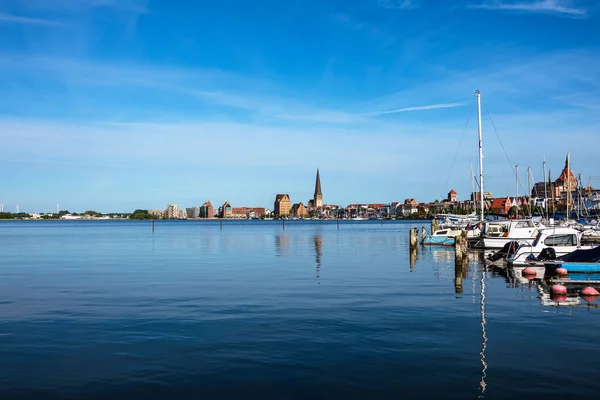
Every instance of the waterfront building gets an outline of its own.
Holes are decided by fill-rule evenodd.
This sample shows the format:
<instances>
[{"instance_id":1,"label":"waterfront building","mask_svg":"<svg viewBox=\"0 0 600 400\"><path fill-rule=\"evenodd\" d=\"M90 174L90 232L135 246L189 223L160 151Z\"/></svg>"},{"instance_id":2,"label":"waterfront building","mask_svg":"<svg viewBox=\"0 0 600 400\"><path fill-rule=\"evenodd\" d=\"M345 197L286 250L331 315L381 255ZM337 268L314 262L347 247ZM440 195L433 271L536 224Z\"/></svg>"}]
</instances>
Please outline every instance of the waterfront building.
<instances>
[{"instance_id":1,"label":"waterfront building","mask_svg":"<svg viewBox=\"0 0 600 400\"><path fill-rule=\"evenodd\" d=\"M458 201L458 195L456 191L452 189L448 194L447 201L450 202L454 203Z\"/></svg>"},{"instance_id":2,"label":"waterfront building","mask_svg":"<svg viewBox=\"0 0 600 400\"><path fill-rule=\"evenodd\" d=\"M187 219L187 214L186 210L181 209L183 210L178 210L178 217L176 218L181 219Z\"/></svg>"},{"instance_id":3,"label":"waterfront building","mask_svg":"<svg viewBox=\"0 0 600 400\"><path fill-rule=\"evenodd\" d=\"M194 207L186 208L186 210L187 218L191 219L195 219L200 217L200 207L196 206Z\"/></svg>"},{"instance_id":4,"label":"waterfront building","mask_svg":"<svg viewBox=\"0 0 600 400\"><path fill-rule=\"evenodd\" d=\"M576 190L578 186L578 181L570 168L570 153L568 153L565 162L565 166L562 171L560 175L554 184L554 193L557 198L562 199L569 202L569 204L572 203L572 199L570 195L568 195L569 191L572 192Z\"/></svg>"},{"instance_id":5,"label":"waterfront building","mask_svg":"<svg viewBox=\"0 0 600 400\"><path fill-rule=\"evenodd\" d=\"M287 216L290 214L291 204L290 198L288 194L277 194L274 204L274 211L275 215L279 217L283 216Z\"/></svg>"},{"instance_id":6,"label":"waterfront building","mask_svg":"<svg viewBox=\"0 0 600 400\"><path fill-rule=\"evenodd\" d=\"M313 199L314 201L314 207L318 209L322 207L323 205L323 198L321 188L320 175L318 167L317 169L314 197Z\"/></svg>"},{"instance_id":7,"label":"waterfront building","mask_svg":"<svg viewBox=\"0 0 600 400\"><path fill-rule=\"evenodd\" d=\"M296 217L306 217L308 214L307 208L305 206L302 202L298 203L295 203L291 208L291 215L292 215Z\"/></svg>"},{"instance_id":8,"label":"waterfront building","mask_svg":"<svg viewBox=\"0 0 600 400\"><path fill-rule=\"evenodd\" d=\"M256 218L263 217L267 214L267 210L263 207L250 207L252 208L248 208L248 217L251 218ZM269 212L270 214L270 209Z\"/></svg>"},{"instance_id":9,"label":"waterfront building","mask_svg":"<svg viewBox=\"0 0 600 400\"><path fill-rule=\"evenodd\" d=\"M480 201L481 197L480 192L473 192L475 193L471 193L471 201ZM492 201L493 199L493 194L490 192L484 192L484 203L487 199L487 201Z\"/></svg>"},{"instance_id":10,"label":"waterfront building","mask_svg":"<svg viewBox=\"0 0 600 400\"><path fill-rule=\"evenodd\" d=\"M493 200L490 210L493 213L500 215L508 215L509 211L512 206L516 204L510 196L505 198L497 198Z\"/></svg>"},{"instance_id":11,"label":"waterfront building","mask_svg":"<svg viewBox=\"0 0 600 400\"><path fill-rule=\"evenodd\" d=\"M231 210L231 218L243 219L247 218L248 210L246 207L232 207Z\"/></svg>"},{"instance_id":12,"label":"waterfront building","mask_svg":"<svg viewBox=\"0 0 600 400\"><path fill-rule=\"evenodd\" d=\"M151 209L152 210L148 210L148 214L155 217L156 219L160 219L164 218L166 213L165 210Z\"/></svg>"},{"instance_id":13,"label":"waterfront building","mask_svg":"<svg viewBox=\"0 0 600 400\"><path fill-rule=\"evenodd\" d=\"M179 209L177 204L169 204L167 207L166 214L166 218L171 219L175 219L179 218Z\"/></svg>"},{"instance_id":14,"label":"waterfront building","mask_svg":"<svg viewBox=\"0 0 600 400\"><path fill-rule=\"evenodd\" d=\"M209 219L214 217L214 209L210 201L208 199L200 208L199 218L204 218Z\"/></svg>"},{"instance_id":15,"label":"waterfront building","mask_svg":"<svg viewBox=\"0 0 600 400\"><path fill-rule=\"evenodd\" d=\"M218 209L220 210L219 217L222 218L231 218L232 216L232 208L228 200Z\"/></svg>"}]
</instances>

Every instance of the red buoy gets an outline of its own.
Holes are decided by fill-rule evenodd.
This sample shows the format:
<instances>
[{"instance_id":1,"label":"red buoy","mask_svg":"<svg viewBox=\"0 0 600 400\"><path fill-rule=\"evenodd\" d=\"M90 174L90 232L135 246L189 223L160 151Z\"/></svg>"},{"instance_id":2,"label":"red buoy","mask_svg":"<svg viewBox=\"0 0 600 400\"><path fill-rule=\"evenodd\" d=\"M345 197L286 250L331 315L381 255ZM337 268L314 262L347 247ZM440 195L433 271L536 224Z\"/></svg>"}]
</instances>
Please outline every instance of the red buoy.
<instances>
[{"instance_id":1,"label":"red buoy","mask_svg":"<svg viewBox=\"0 0 600 400\"><path fill-rule=\"evenodd\" d=\"M554 284L553 286L552 284L551 290L552 294L565 294L567 293L567 289L565 286L558 284Z\"/></svg>"},{"instance_id":2,"label":"red buoy","mask_svg":"<svg viewBox=\"0 0 600 400\"><path fill-rule=\"evenodd\" d=\"M580 295L585 296L596 296L596 297L600 295L600 292L594 288L589 286L584 288L580 291Z\"/></svg>"},{"instance_id":3,"label":"red buoy","mask_svg":"<svg viewBox=\"0 0 600 400\"><path fill-rule=\"evenodd\" d=\"M525 277L534 277L537 275L537 271L533 268L529 267L527 267L522 271L522 275Z\"/></svg>"},{"instance_id":4,"label":"red buoy","mask_svg":"<svg viewBox=\"0 0 600 400\"><path fill-rule=\"evenodd\" d=\"M566 276L568 273L567 269L560 267L555 270L555 271L557 275L562 276Z\"/></svg>"}]
</instances>

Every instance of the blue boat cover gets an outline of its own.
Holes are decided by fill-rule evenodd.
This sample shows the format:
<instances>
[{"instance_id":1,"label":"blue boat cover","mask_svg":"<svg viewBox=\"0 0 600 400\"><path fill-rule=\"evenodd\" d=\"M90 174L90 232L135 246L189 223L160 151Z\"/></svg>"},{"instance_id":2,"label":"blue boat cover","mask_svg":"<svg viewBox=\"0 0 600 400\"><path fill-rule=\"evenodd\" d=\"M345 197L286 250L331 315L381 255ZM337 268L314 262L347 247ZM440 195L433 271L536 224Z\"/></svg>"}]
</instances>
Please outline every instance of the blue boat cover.
<instances>
[{"instance_id":1,"label":"blue boat cover","mask_svg":"<svg viewBox=\"0 0 600 400\"><path fill-rule=\"evenodd\" d=\"M579 263L584 262L600 262L600 246L591 249L587 249L577 250L573 252L560 257L558 258L562 261L569 262L575 262Z\"/></svg>"}]
</instances>

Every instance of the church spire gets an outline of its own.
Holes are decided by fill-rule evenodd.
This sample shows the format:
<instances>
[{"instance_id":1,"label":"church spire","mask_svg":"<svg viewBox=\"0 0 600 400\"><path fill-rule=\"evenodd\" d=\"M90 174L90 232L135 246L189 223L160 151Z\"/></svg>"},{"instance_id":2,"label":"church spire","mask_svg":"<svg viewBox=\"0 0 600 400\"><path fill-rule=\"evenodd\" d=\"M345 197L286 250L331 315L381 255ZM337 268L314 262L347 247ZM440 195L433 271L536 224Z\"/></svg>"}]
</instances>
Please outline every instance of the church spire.
<instances>
[{"instance_id":1,"label":"church spire","mask_svg":"<svg viewBox=\"0 0 600 400\"><path fill-rule=\"evenodd\" d=\"M318 209L322 207L323 205L321 186L319 169L317 167L317 172L316 179L314 197L313 196L314 207Z\"/></svg>"},{"instance_id":2,"label":"church spire","mask_svg":"<svg viewBox=\"0 0 600 400\"><path fill-rule=\"evenodd\" d=\"M319 170L317 167L317 171L315 189L314 196L321 195L322 197L320 178Z\"/></svg>"}]
</instances>

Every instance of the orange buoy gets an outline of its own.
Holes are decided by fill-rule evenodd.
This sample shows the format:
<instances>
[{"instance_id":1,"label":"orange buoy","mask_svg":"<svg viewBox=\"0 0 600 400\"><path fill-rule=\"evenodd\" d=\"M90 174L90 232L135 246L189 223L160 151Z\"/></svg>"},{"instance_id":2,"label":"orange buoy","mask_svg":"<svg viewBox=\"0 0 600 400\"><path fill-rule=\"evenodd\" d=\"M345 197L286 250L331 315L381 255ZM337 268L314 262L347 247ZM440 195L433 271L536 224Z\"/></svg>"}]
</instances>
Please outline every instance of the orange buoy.
<instances>
[{"instance_id":1,"label":"orange buoy","mask_svg":"<svg viewBox=\"0 0 600 400\"><path fill-rule=\"evenodd\" d=\"M600 292L594 288L589 286L584 288L580 291L580 295L585 296L596 296L596 297L600 295Z\"/></svg>"},{"instance_id":2,"label":"orange buoy","mask_svg":"<svg viewBox=\"0 0 600 400\"><path fill-rule=\"evenodd\" d=\"M525 277L534 277L537 275L537 271L533 268L529 267L527 267L522 271L522 275Z\"/></svg>"},{"instance_id":3,"label":"orange buoy","mask_svg":"<svg viewBox=\"0 0 600 400\"><path fill-rule=\"evenodd\" d=\"M564 286L559 284L555 284L551 286L551 293L554 294L565 294L565 296L567 292L567 288Z\"/></svg>"},{"instance_id":4,"label":"orange buoy","mask_svg":"<svg viewBox=\"0 0 600 400\"><path fill-rule=\"evenodd\" d=\"M562 276L566 276L568 273L567 269L560 267L558 269L557 267L555 271L557 275Z\"/></svg>"}]
</instances>

